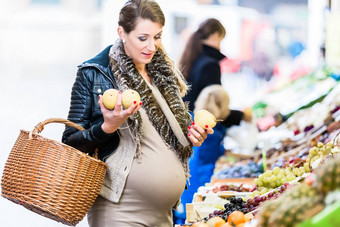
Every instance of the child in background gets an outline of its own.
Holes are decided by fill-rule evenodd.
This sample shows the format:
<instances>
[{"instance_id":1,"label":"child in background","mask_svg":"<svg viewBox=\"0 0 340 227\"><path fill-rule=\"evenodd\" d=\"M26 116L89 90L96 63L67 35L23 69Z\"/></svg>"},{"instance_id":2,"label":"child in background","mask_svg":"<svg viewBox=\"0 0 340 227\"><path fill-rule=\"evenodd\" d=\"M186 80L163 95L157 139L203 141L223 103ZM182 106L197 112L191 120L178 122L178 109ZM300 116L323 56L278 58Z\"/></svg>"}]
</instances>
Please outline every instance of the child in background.
<instances>
[{"instance_id":1,"label":"child in background","mask_svg":"<svg viewBox=\"0 0 340 227\"><path fill-rule=\"evenodd\" d=\"M214 115L218 121L214 129L214 133L207 136L207 138L200 147L194 147L194 155L189 159L190 175L190 184L187 189L183 193L181 197L181 203L175 213L176 223L182 225L185 221L186 213L185 209L186 207L186 203L191 203L195 192L197 192L198 188L210 182L210 179L214 172L215 164L219 157L223 155L225 151L223 144L224 137L228 128L234 125L239 125L242 120L249 122L252 120L252 116L251 112L247 111L244 112L236 110L229 110L229 96L225 89L220 85L210 85L202 90L195 103L194 113L200 110L205 109Z\"/></svg>"}]
</instances>

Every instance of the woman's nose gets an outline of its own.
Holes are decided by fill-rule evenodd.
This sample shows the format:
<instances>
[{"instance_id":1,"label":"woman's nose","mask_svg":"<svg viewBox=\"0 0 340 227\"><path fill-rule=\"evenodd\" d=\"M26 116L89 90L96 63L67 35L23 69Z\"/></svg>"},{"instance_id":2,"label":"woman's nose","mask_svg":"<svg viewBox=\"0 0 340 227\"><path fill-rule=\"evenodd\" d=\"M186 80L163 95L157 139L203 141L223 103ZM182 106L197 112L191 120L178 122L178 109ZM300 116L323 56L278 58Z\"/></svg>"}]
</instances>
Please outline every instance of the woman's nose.
<instances>
[{"instance_id":1,"label":"woman's nose","mask_svg":"<svg viewBox=\"0 0 340 227\"><path fill-rule=\"evenodd\" d=\"M148 43L148 44L147 48L151 51L155 51L156 47L155 42L152 38Z\"/></svg>"}]
</instances>

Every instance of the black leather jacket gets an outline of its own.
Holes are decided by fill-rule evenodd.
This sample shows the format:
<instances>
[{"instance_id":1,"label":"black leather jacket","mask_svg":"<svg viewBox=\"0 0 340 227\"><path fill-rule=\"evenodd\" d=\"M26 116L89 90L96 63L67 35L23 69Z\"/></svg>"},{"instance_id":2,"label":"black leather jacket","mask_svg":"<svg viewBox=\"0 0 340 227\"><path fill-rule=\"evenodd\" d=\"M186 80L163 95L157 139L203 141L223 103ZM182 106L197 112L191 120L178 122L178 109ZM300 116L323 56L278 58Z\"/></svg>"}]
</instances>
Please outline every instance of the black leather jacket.
<instances>
[{"instance_id":1,"label":"black leather jacket","mask_svg":"<svg viewBox=\"0 0 340 227\"><path fill-rule=\"evenodd\" d=\"M189 102L189 110L193 112L197 98L203 89L208 86L214 84L221 84L221 71L219 63L225 56L217 49L207 45L202 44L202 48L203 48L202 52L195 60L190 71L188 78L188 82L191 86L191 90L188 93L183 99L184 101Z\"/></svg>"},{"instance_id":2,"label":"black leather jacket","mask_svg":"<svg viewBox=\"0 0 340 227\"><path fill-rule=\"evenodd\" d=\"M103 117L98 102L98 96L108 89L115 87L115 82L111 72L108 56L111 46L109 46L96 56L80 65L77 74L77 76L72 88L70 108L68 116L68 120L75 122L86 129L83 131L79 131L67 125L62 137L62 142L91 155L98 146L98 155L101 160L103 160L107 157L118 147L119 141L119 137L117 132L110 134L105 133L102 129Z\"/></svg>"}]
</instances>

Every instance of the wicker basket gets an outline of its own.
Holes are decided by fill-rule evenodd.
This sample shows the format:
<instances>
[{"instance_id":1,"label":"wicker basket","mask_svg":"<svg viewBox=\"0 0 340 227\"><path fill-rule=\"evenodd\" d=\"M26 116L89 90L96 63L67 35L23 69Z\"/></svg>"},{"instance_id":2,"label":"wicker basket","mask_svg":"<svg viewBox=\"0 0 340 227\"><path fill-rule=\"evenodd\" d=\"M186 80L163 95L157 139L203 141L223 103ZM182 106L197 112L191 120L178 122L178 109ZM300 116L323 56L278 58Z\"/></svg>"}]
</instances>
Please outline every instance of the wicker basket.
<instances>
[{"instance_id":1,"label":"wicker basket","mask_svg":"<svg viewBox=\"0 0 340 227\"><path fill-rule=\"evenodd\" d=\"M72 147L57 141L45 138L37 134L41 132L45 124L52 123L62 123L74 127L79 130L84 130L82 127L70 121L63 119L52 118L40 123L30 132L21 130L19 135L11 151L4 168L1 185L2 189L2 196L39 214L67 225L74 226L83 219L94 202L99 193L103 182L107 167L105 163L82 152Z\"/></svg>"}]
</instances>

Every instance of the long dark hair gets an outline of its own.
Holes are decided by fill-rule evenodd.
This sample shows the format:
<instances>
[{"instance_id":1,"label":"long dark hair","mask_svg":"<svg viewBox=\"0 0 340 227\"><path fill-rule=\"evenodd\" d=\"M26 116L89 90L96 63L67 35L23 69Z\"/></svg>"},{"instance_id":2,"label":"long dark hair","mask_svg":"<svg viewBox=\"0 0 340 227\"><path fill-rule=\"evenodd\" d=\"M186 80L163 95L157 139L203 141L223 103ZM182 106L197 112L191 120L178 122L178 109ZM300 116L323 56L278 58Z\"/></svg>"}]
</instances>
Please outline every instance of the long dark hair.
<instances>
[{"instance_id":1,"label":"long dark hair","mask_svg":"<svg viewBox=\"0 0 340 227\"><path fill-rule=\"evenodd\" d=\"M134 30L136 26L137 20L140 18L144 19L148 19L154 22L160 23L163 27L165 23L165 18L163 13L158 3L153 0L130 0L125 3L125 4L121 10L119 16L118 25L123 27L124 30L127 34Z\"/></svg>"},{"instance_id":2,"label":"long dark hair","mask_svg":"<svg viewBox=\"0 0 340 227\"><path fill-rule=\"evenodd\" d=\"M224 27L219 20L218 20L214 18L209 18L204 21L200 24L198 29L191 35L187 42L179 62L179 68L182 73L187 80L190 72L194 61L197 57L202 51L202 40L203 40L207 39L210 35L216 32L217 32L222 36L226 35L226 31Z\"/></svg>"}]
</instances>

